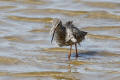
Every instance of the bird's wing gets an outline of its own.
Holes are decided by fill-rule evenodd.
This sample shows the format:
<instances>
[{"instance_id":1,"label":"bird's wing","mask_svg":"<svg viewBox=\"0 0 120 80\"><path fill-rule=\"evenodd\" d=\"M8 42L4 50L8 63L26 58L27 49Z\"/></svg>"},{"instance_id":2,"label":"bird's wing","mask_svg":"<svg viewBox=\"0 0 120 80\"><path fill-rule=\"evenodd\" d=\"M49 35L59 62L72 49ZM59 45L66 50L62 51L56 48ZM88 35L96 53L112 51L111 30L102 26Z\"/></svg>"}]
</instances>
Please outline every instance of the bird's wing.
<instances>
[{"instance_id":1,"label":"bird's wing","mask_svg":"<svg viewBox=\"0 0 120 80\"><path fill-rule=\"evenodd\" d=\"M87 33L87 32L79 30L77 27L73 27L72 31L75 38L75 40L76 38L78 43L82 41L83 39L84 41L85 36Z\"/></svg>"},{"instance_id":2,"label":"bird's wing","mask_svg":"<svg viewBox=\"0 0 120 80\"><path fill-rule=\"evenodd\" d=\"M66 42L70 40L73 42L77 42L77 41L74 35L73 36L73 32L72 28L66 28L66 40L65 38Z\"/></svg>"}]
</instances>

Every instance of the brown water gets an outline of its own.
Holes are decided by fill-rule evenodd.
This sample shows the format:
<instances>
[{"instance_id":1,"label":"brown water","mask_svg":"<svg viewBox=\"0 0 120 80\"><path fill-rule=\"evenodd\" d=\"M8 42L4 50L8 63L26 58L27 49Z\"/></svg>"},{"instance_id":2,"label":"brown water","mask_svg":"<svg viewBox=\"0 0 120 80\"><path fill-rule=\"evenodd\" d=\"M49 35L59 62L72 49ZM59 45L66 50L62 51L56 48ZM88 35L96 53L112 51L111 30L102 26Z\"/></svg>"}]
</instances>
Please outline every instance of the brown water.
<instances>
[{"instance_id":1,"label":"brown water","mask_svg":"<svg viewBox=\"0 0 120 80\"><path fill-rule=\"evenodd\" d=\"M0 80L120 80L120 0L0 0ZM88 32L89 33L86 37L85 41L81 43L81 46L78 46L79 52L79 58L75 60L75 52L73 47L73 52L70 62L67 57L69 51L69 47L61 47L63 48L56 47L55 43L52 44L50 43L51 37L49 34L49 31L51 27L52 19L54 18L60 18L64 22L69 20L73 20L75 25L80 29Z\"/></svg>"}]
</instances>

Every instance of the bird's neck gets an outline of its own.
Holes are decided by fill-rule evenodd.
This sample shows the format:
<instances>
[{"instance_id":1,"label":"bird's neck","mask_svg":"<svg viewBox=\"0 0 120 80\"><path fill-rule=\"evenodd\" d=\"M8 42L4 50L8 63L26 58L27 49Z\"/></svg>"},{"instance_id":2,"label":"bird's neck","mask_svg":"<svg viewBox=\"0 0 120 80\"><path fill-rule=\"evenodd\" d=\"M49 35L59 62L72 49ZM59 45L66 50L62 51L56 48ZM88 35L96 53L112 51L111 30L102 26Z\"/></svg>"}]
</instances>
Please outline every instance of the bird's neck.
<instances>
[{"instance_id":1,"label":"bird's neck","mask_svg":"<svg viewBox=\"0 0 120 80\"><path fill-rule=\"evenodd\" d=\"M60 26L58 26L56 30L56 32L60 32L63 31L64 26L62 25Z\"/></svg>"}]
</instances>

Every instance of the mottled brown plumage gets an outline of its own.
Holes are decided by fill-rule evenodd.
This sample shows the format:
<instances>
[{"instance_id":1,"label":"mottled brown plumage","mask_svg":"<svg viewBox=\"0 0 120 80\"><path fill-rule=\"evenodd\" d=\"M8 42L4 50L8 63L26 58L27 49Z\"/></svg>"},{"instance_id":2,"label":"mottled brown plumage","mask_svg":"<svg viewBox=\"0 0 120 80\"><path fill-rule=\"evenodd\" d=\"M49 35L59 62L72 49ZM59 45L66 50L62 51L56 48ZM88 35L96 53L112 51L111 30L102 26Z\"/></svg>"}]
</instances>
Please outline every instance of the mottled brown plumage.
<instances>
[{"instance_id":1,"label":"mottled brown plumage","mask_svg":"<svg viewBox=\"0 0 120 80\"><path fill-rule=\"evenodd\" d=\"M78 28L74 26L72 21L69 21L67 22L63 25L61 20L60 19L56 19L56 17L53 21L53 27L51 29L50 33L52 34L52 38L51 43L53 40L55 36L56 43L61 47L62 46L71 46L70 51L68 58L70 59L71 53L72 45L75 44L76 52L76 57L78 57L77 48L77 42L79 45L81 41L84 40L85 36L87 33L87 32L79 30Z\"/></svg>"}]
</instances>

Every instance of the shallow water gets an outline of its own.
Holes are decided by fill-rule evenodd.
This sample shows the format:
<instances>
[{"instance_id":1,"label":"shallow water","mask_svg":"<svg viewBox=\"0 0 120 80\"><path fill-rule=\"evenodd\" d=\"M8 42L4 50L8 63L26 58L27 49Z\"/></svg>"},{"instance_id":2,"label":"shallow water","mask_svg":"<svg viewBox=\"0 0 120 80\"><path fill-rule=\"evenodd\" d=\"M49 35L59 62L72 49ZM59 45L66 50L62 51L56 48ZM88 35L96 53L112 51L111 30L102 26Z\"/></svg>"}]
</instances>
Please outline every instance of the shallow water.
<instances>
[{"instance_id":1,"label":"shallow water","mask_svg":"<svg viewBox=\"0 0 120 80\"><path fill-rule=\"evenodd\" d=\"M116 0L0 0L0 43L1 41L0 48L0 80L119 80L120 78L120 10L119 12L120 6L120 1ZM69 47L64 47L60 48L56 46L55 42L52 44L50 43L51 37L49 34L49 32L53 18L60 18L64 22L69 20L73 20L75 25L80 29L89 32L85 39L78 48L79 50L79 56L76 60L75 56L75 52L73 47L73 52L70 62L67 57L69 51Z\"/></svg>"}]
</instances>

